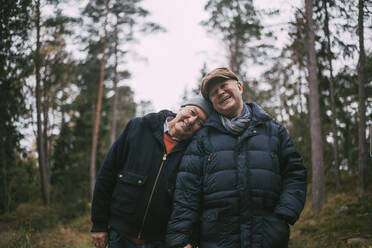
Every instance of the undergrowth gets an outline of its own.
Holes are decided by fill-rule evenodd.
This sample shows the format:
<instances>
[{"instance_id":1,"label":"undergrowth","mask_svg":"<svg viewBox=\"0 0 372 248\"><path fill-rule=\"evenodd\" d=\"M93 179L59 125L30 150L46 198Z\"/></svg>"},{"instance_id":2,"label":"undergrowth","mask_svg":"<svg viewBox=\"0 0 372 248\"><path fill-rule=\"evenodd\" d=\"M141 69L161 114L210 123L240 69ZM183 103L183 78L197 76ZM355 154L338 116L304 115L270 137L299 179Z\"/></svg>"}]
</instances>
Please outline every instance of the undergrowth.
<instances>
[{"instance_id":1,"label":"undergrowth","mask_svg":"<svg viewBox=\"0 0 372 248\"><path fill-rule=\"evenodd\" d=\"M291 229L291 238L289 248L340 248L349 247L372 248L372 201L371 186L367 192L366 196L359 200L354 190L355 186L350 183L351 180L346 179L343 183L343 193L338 193L332 188L328 189L327 202L323 207L321 211L311 211L311 191L304 210L298 222ZM352 243L350 239L357 238L366 242L364 243Z\"/></svg>"},{"instance_id":2,"label":"undergrowth","mask_svg":"<svg viewBox=\"0 0 372 248\"><path fill-rule=\"evenodd\" d=\"M59 247L72 248L85 248L90 247L90 234L89 236L90 226L89 214L90 206L85 202L78 202L78 203L45 207L35 204L30 203L22 204L13 212L5 215L0 216L0 247L13 248L29 248L33 247L48 248L55 248Z\"/></svg>"},{"instance_id":3,"label":"undergrowth","mask_svg":"<svg viewBox=\"0 0 372 248\"><path fill-rule=\"evenodd\" d=\"M302 214L299 220L291 229L290 248L372 248L372 188L370 187L367 191L366 197L359 199L354 192L355 186L350 181L343 181L343 186L342 193L338 193L330 187L327 188L328 193L327 197L328 201L324 206L321 211L312 211L310 206L311 192L311 185L309 185L308 201ZM13 248L31 248L35 247L39 248L85 248L92 247L90 240L90 205L85 202L78 202L76 203L52 206L47 208L35 203L22 204L12 213L0 216L0 247ZM365 244L352 244L348 241L353 238L361 238L369 242Z\"/></svg>"}]
</instances>

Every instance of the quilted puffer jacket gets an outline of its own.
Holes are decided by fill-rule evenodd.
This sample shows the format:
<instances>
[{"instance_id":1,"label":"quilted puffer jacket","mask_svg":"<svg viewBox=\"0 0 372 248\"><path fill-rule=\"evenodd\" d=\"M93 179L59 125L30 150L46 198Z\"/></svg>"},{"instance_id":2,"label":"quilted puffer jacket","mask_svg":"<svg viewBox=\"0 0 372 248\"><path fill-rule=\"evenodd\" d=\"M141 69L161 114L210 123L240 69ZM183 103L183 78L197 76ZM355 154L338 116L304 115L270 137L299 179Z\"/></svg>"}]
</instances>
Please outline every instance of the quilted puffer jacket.
<instances>
[{"instance_id":1,"label":"quilted puffer jacket","mask_svg":"<svg viewBox=\"0 0 372 248\"><path fill-rule=\"evenodd\" d=\"M174 196L174 208L168 224L167 237L167 244L171 247L177 247L187 244L195 229L192 226L199 225L199 248L236 248L240 247L249 248L279 248L288 246L289 232L289 224L294 224L298 218L305 204L306 192L306 169L285 128L272 119L264 110L254 103L247 103L252 112L252 120L246 130L240 136L235 136L227 132L221 123L216 112L212 114L203 127L193 139L186 151L182 161L176 182L176 188Z\"/></svg>"}]
</instances>

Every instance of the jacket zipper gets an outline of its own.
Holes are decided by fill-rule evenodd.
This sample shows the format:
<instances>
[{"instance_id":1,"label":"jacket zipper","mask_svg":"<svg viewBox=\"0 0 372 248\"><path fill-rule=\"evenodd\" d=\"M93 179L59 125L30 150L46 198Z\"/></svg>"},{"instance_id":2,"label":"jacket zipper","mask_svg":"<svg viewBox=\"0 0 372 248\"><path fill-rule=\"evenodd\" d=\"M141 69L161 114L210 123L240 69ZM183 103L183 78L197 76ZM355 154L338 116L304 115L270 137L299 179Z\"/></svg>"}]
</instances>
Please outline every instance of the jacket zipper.
<instances>
[{"instance_id":1,"label":"jacket zipper","mask_svg":"<svg viewBox=\"0 0 372 248\"><path fill-rule=\"evenodd\" d=\"M146 207L142 223L140 231L137 238L140 239L141 239L141 237L144 226L151 202L155 189L157 185L158 180L164 164L166 160L167 155L168 154L164 153L161 164L156 177L151 193L149 199L147 203L147 207Z\"/></svg>"}]
</instances>

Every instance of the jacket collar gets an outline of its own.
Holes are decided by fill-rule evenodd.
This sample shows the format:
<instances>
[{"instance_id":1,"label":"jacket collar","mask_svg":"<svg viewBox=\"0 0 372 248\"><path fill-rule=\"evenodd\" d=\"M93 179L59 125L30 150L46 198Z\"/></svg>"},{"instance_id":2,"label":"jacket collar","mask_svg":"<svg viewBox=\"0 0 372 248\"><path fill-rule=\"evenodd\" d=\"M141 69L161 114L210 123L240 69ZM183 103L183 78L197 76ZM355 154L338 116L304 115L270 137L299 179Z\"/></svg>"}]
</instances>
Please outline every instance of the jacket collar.
<instances>
[{"instance_id":1,"label":"jacket collar","mask_svg":"<svg viewBox=\"0 0 372 248\"><path fill-rule=\"evenodd\" d=\"M161 110L160 112L156 113L151 113L144 116L143 119L144 125L148 127L152 132L156 139L164 146L164 142L163 138L164 132L164 123L168 117L174 117L177 115L176 114L168 110ZM188 141L180 141L172 151L173 152L185 149L190 140L186 140Z\"/></svg>"},{"instance_id":2,"label":"jacket collar","mask_svg":"<svg viewBox=\"0 0 372 248\"><path fill-rule=\"evenodd\" d=\"M256 125L256 124L268 121L272 119L273 119L270 115L263 110L257 103L253 102L250 102L246 103L250 108L252 111L252 125Z\"/></svg>"}]
</instances>

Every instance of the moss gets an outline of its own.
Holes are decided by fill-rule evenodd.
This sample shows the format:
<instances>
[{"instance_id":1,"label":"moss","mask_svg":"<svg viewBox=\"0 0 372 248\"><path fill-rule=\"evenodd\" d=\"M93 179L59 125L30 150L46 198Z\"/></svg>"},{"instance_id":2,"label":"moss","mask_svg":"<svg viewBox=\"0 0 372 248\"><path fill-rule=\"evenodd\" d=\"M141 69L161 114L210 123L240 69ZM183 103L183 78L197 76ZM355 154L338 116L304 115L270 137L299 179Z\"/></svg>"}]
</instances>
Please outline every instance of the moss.
<instances>
[{"instance_id":1,"label":"moss","mask_svg":"<svg viewBox=\"0 0 372 248\"><path fill-rule=\"evenodd\" d=\"M372 195L366 196L361 202L354 194L346 193L328 194L328 201L324 206L322 210L317 212L310 210L310 202L307 203L300 219L292 228L290 246L291 248L300 247L309 247L307 248L323 247L327 248L332 247L351 247L351 246L347 244L347 240L354 237L360 237L368 239L372 239ZM352 247L363 247L363 246L353 245Z\"/></svg>"}]
</instances>

